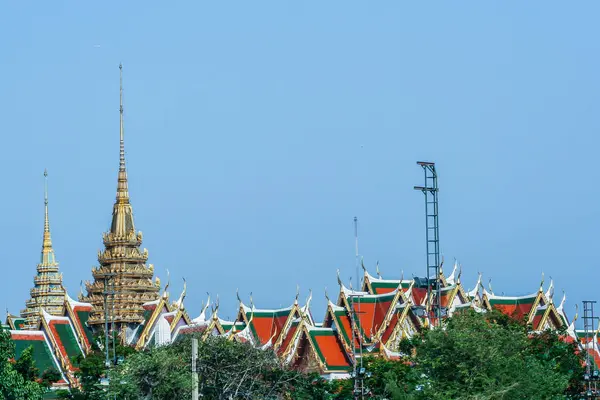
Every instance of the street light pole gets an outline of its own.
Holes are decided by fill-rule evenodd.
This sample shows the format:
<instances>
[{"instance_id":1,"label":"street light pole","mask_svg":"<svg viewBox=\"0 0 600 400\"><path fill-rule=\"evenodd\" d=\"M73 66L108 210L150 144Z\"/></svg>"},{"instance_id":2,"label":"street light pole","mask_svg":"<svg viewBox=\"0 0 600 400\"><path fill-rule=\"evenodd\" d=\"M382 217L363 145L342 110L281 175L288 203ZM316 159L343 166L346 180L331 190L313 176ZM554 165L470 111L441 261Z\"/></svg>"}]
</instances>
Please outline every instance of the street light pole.
<instances>
[{"instance_id":1,"label":"street light pole","mask_svg":"<svg viewBox=\"0 0 600 400\"><path fill-rule=\"evenodd\" d=\"M197 368L198 346L198 338L192 338L192 363L191 367L192 371L192 400L198 400L199 395L198 390L198 379Z\"/></svg>"}]
</instances>

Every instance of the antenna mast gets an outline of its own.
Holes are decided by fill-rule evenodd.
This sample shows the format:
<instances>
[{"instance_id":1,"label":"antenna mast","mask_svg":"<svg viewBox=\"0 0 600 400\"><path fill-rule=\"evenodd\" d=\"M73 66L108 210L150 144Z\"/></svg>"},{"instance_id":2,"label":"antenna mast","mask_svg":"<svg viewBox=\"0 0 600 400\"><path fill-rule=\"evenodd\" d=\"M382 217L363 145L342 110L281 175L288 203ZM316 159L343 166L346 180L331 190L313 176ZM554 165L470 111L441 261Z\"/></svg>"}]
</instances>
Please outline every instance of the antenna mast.
<instances>
[{"instance_id":1,"label":"antenna mast","mask_svg":"<svg viewBox=\"0 0 600 400\"><path fill-rule=\"evenodd\" d=\"M436 304L431 304L434 319L439 325L442 314L441 299L440 270L439 233L438 214L438 176L433 162L418 162L416 163L424 169L424 186L415 186L414 189L422 192L425 196L426 236L427 268L427 297L429 301L434 300ZM432 294L435 296L432 300Z\"/></svg>"},{"instance_id":2,"label":"antenna mast","mask_svg":"<svg viewBox=\"0 0 600 400\"><path fill-rule=\"evenodd\" d=\"M354 218L354 224L355 246L355 260L356 276L356 280L358 287L361 287L360 282L361 284L361 281L359 271L359 257L358 236L358 220L356 216Z\"/></svg>"},{"instance_id":3,"label":"antenna mast","mask_svg":"<svg viewBox=\"0 0 600 400\"><path fill-rule=\"evenodd\" d=\"M583 301L584 316L583 317L584 326L585 344L584 342L585 356L584 358L585 362L584 385L585 391L584 395L587 398L597 398L598 391L598 387L597 383L600 378L600 374L596 365L591 355L587 346L591 346L592 350L597 344L593 342L595 341L595 333L596 319L598 319L594 314L594 305L597 301L591 301Z\"/></svg>"}]
</instances>

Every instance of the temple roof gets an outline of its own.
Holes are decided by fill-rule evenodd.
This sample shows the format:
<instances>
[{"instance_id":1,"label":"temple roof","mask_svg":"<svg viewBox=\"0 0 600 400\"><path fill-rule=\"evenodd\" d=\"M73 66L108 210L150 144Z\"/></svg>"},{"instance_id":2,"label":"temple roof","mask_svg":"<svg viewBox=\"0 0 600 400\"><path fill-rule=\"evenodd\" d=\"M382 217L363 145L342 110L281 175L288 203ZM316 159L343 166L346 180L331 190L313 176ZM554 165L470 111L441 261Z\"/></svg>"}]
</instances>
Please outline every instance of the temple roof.
<instances>
[{"instance_id":1,"label":"temple roof","mask_svg":"<svg viewBox=\"0 0 600 400\"><path fill-rule=\"evenodd\" d=\"M240 300L240 311L239 309L237 320L246 322L246 326L243 331L237 334L238 337L248 340L246 331L251 333L256 343L262 346L267 345L270 341L271 344L278 343L281 334L286 331L289 324L289 319L301 317L302 313L297 303L297 297L293 304L288 307L276 309L258 309L253 306L252 308L247 306Z\"/></svg>"},{"instance_id":2,"label":"temple roof","mask_svg":"<svg viewBox=\"0 0 600 400\"><path fill-rule=\"evenodd\" d=\"M40 376L45 371L51 368L61 372L61 369L58 361L54 355L51 345L43 331L35 331L11 330L10 332L12 340L15 344L15 354L16 358L19 358L22 352L30 346L33 348L33 354L34 364L37 369ZM65 379L64 374L61 378Z\"/></svg>"}]
</instances>

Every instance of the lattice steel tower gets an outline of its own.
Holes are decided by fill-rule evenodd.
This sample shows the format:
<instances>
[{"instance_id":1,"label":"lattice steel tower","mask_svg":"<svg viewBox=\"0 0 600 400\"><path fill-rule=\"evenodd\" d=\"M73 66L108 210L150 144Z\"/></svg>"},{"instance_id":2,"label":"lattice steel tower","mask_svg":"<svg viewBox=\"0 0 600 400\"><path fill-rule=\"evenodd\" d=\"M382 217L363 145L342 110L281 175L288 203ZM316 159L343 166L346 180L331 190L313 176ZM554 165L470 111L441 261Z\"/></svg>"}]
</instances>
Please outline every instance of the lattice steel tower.
<instances>
[{"instance_id":1,"label":"lattice steel tower","mask_svg":"<svg viewBox=\"0 0 600 400\"><path fill-rule=\"evenodd\" d=\"M415 186L414 189L422 192L425 196L426 234L427 270L427 293L428 299L432 300L432 293L435 302L432 306L433 315L439 323L442 314L441 303L440 266L439 234L438 211L438 176L433 162L418 162L416 163L424 169L424 186Z\"/></svg>"},{"instance_id":2,"label":"lattice steel tower","mask_svg":"<svg viewBox=\"0 0 600 400\"><path fill-rule=\"evenodd\" d=\"M600 378L598 367L595 363L588 348L591 347L592 351L597 344L593 342L596 338L595 331L596 322L597 318L594 314L594 306L597 301L583 301L583 305L584 317L583 315L584 328L585 342L584 346L588 347L585 350L585 363L584 384L585 390L584 397L590 399L598 399L598 381Z\"/></svg>"}]
</instances>

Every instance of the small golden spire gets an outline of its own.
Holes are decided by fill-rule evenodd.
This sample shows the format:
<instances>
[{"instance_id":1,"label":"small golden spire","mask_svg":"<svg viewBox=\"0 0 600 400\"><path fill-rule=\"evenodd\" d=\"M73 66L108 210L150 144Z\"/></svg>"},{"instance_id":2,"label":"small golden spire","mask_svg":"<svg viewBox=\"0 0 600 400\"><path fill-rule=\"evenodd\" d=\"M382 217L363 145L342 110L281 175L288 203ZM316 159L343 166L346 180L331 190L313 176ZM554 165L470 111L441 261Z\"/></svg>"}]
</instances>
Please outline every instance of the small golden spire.
<instances>
[{"instance_id":1,"label":"small golden spire","mask_svg":"<svg viewBox=\"0 0 600 400\"><path fill-rule=\"evenodd\" d=\"M48 265L55 263L50 232L49 218L48 207L48 174L46 168L44 171L45 184L44 187L44 197L45 215L44 226L43 239L42 258L41 263Z\"/></svg>"},{"instance_id":2,"label":"small golden spire","mask_svg":"<svg viewBox=\"0 0 600 400\"><path fill-rule=\"evenodd\" d=\"M44 178L45 183L44 190L44 197L45 211L45 215L44 232L50 232L49 226L48 209L48 181L47 177L48 177L47 169L45 169L44 172Z\"/></svg>"}]
</instances>

